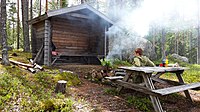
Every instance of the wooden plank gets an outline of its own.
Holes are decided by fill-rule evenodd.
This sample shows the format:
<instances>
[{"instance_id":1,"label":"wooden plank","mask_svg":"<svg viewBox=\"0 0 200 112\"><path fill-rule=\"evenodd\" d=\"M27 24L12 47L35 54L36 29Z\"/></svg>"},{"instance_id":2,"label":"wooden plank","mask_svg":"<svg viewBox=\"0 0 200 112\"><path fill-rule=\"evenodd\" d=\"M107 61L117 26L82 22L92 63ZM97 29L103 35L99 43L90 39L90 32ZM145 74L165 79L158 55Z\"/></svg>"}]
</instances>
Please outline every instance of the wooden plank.
<instances>
[{"instance_id":1,"label":"wooden plank","mask_svg":"<svg viewBox=\"0 0 200 112\"><path fill-rule=\"evenodd\" d=\"M51 56L50 50L51 46L50 48L51 43L49 42L51 42L50 39L50 35L51 31L50 28L51 28L50 24L50 20L45 20L45 33L44 37L45 35L44 46L44 65L50 66L51 63L50 56L51 58L50 54Z\"/></svg>"},{"instance_id":2,"label":"wooden plank","mask_svg":"<svg viewBox=\"0 0 200 112\"><path fill-rule=\"evenodd\" d=\"M70 35L84 36L89 36L89 32L83 32L85 33L81 32L81 33L78 31L76 31L72 32L74 31L64 30L66 29L61 30L57 30L53 29L52 31L54 35L54 33L57 34Z\"/></svg>"},{"instance_id":3,"label":"wooden plank","mask_svg":"<svg viewBox=\"0 0 200 112\"><path fill-rule=\"evenodd\" d=\"M129 71L134 71L147 73L151 73L155 72L151 69L145 69L145 67L120 67L118 68L123 69Z\"/></svg>"},{"instance_id":4,"label":"wooden plank","mask_svg":"<svg viewBox=\"0 0 200 112\"><path fill-rule=\"evenodd\" d=\"M155 96L150 95L151 101L153 105L155 112L164 112L164 110L162 108L159 98ZM151 73L146 74L141 72L140 73L143 77L146 87L150 89L150 90L154 90L155 88L153 83L151 79Z\"/></svg>"},{"instance_id":5,"label":"wooden plank","mask_svg":"<svg viewBox=\"0 0 200 112\"><path fill-rule=\"evenodd\" d=\"M151 90L157 93L162 95L166 95L174 93L183 91L195 88L200 87L200 83L199 82L197 83L193 83L185 85L175 86L167 88L155 90Z\"/></svg>"},{"instance_id":6,"label":"wooden plank","mask_svg":"<svg viewBox=\"0 0 200 112\"><path fill-rule=\"evenodd\" d=\"M31 24L32 24L42 21L48 18L46 14L43 15L28 21L29 26Z\"/></svg>"},{"instance_id":7,"label":"wooden plank","mask_svg":"<svg viewBox=\"0 0 200 112\"><path fill-rule=\"evenodd\" d=\"M185 83L182 77L182 72L176 72L176 75L180 83L185 84ZM190 95L188 90L185 90L184 92L186 96L188 99L188 101L189 99L192 104L193 102L193 101Z\"/></svg>"},{"instance_id":8,"label":"wooden plank","mask_svg":"<svg viewBox=\"0 0 200 112\"><path fill-rule=\"evenodd\" d=\"M85 42L83 43L88 42L89 42L90 37L89 39L89 37L85 37L79 36L81 37L75 36L54 36L53 41L54 42L58 42L67 43L65 42L69 43L74 42L81 43ZM96 42L95 40L94 42Z\"/></svg>"},{"instance_id":9,"label":"wooden plank","mask_svg":"<svg viewBox=\"0 0 200 112\"><path fill-rule=\"evenodd\" d=\"M114 74L117 76L125 76L126 74L126 72L115 72Z\"/></svg>"},{"instance_id":10,"label":"wooden plank","mask_svg":"<svg viewBox=\"0 0 200 112\"><path fill-rule=\"evenodd\" d=\"M42 53L44 50L44 46L43 43L37 54L36 55L36 56L33 61L33 63L37 63L35 62L40 58L41 58Z\"/></svg>"},{"instance_id":11,"label":"wooden plank","mask_svg":"<svg viewBox=\"0 0 200 112\"><path fill-rule=\"evenodd\" d=\"M151 77L152 80L160 83L172 85L177 85L175 86L179 85L183 85L183 84L179 82L166 79L161 78Z\"/></svg>"},{"instance_id":12,"label":"wooden plank","mask_svg":"<svg viewBox=\"0 0 200 112\"><path fill-rule=\"evenodd\" d=\"M84 30L89 30L90 29L90 25L87 25L87 24L78 24L76 23L76 24L71 24L71 23L70 24L65 22L55 23L53 24L54 29L61 29L61 28L65 28L65 29L72 29L72 30L76 30L77 29L77 30L82 30L83 32ZM83 30L82 28L84 28ZM77 25L76 24L77 24Z\"/></svg>"},{"instance_id":13,"label":"wooden plank","mask_svg":"<svg viewBox=\"0 0 200 112\"><path fill-rule=\"evenodd\" d=\"M125 77L119 76L113 76L111 77L105 77L106 79L113 80L123 79Z\"/></svg>"},{"instance_id":14,"label":"wooden plank","mask_svg":"<svg viewBox=\"0 0 200 112\"><path fill-rule=\"evenodd\" d=\"M137 71L147 73L160 72L161 73L170 72L174 72L183 71L187 68L181 67L137 67L131 66L133 67L120 67L118 68L132 71Z\"/></svg>"},{"instance_id":15,"label":"wooden plank","mask_svg":"<svg viewBox=\"0 0 200 112\"><path fill-rule=\"evenodd\" d=\"M125 82L129 82L128 81L132 73L127 71L127 73L122 80ZM118 93L119 92L123 89L123 86L119 86L117 89Z\"/></svg>"},{"instance_id":16,"label":"wooden plank","mask_svg":"<svg viewBox=\"0 0 200 112\"><path fill-rule=\"evenodd\" d=\"M126 88L132 89L143 93L151 95L157 96L160 95L156 93L150 89L147 88L138 84L129 83L125 81L119 80L114 81L117 82L115 83Z\"/></svg>"}]
</instances>

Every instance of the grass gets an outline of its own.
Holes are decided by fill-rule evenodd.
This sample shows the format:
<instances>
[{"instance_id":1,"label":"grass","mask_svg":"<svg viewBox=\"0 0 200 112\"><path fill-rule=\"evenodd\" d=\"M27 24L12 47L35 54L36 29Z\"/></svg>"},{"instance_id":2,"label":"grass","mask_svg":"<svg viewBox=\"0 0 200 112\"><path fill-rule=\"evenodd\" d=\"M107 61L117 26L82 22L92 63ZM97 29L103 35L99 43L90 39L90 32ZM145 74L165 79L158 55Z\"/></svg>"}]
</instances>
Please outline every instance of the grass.
<instances>
[{"instance_id":1,"label":"grass","mask_svg":"<svg viewBox=\"0 0 200 112\"><path fill-rule=\"evenodd\" d=\"M31 73L16 66L4 66L0 66L1 71L0 80L0 111L15 111L20 110L21 112L34 111L64 111L68 112L73 111L73 105L74 101L66 94L61 94L59 93L57 94L54 92L56 84L58 80L64 80L68 81L67 86L72 86L80 84L80 81L76 74L65 72L60 73L58 70L52 69L45 69L45 71L41 71L34 74ZM25 53L17 52L18 56L14 57L13 55L12 59L15 60L22 62L28 62L26 56L30 57L30 53Z\"/></svg>"},{"instance_id":2,"label":"grass","mask_svg":"<svg viewBox=\"0 0 200 112\"><path fill-rule=\"evenodd\" d=\"M187 68L183 73L182 75L185 82L188 83L200 82L200 65L196 64L191 64L183 62L174 58L170 56L168 57L169 63L175 63L177 62L181 67L185 67ZM153 111L153 107L150 100L147 98L136 95L134 96L128 96L126 97L126 101L131 105L132 105L141 111L149 112ZM168 74L162 75L162 79L163 78L174 80L178 80L175 74L170 73L166 73ZM176 93L175 93L170 95L174 99L181 100L179 99L184 98L180 95ZM128 66L130 65L119 60L116 61L117 64L113 66L119 65L122 66ZM107 90L106 93L112 94L116 95L114 94L116 93L111 90ZM154 63L160 63L161 61L159 60ZM161 101L163 102L167 101L165 100ZM174 112L176 111L175 109Z\"/></svg>"},{"instance_id":3,"label":"grass","mask_svg":"<svg viewBox=\"0 0 200 112\"><path fill-rule=\"evenodd\" d=\"M41 71L33 74L16 66L4 66L0 65L1 72L0 79L0 111L15 111L19 110L23 112L30 111L66 111L68 112L73 111L73 106L74 102L71 97L66 94L56 93L54 92L56 84L58 80L67 80L67 86L73 86L77 85L81 83L77 75L72 73L66 72L62 72L62 73L55 69L49 68L45 68L45 71ZM174 59L169 56L169 63L173 63L178 62L181 66L189 68L182 74L184 79L186 83L200 82L200 65L194 64L190 64L179 61ZM127 96L126 99L129 104L134 106L140 110L148 112L153 108L149 99L145 97L131 96ZM30 53L25 53L18 51L13 51L9 53L10 59L26 63L28 63L28 58L32 58ZM131 64L126 61L114 60L113 63L114 69L118 66L131 66ZM104 89L106 94L116 95L120 94L114 89ZM167 74L162 76L165 78L169 78L173 80L177 80L175 74ZM15 53L19 56L12 56L13 53Z\"/></svg>"},{"instance_id":4,"label":"grass","mask_svg":"<svg viewBox=\"0 0 200 112\"><path fill-rule=\"evenodd\" d=\"M113 88L108 88L104 89L105 94L115 95L113 96L118 95L119 95L119 91L118 93L117 89Z\"/></svg>"},{"instance_id":5,"label":"grass","mask_svg":"<svg viewBox=\"0 0 200 112\"><path fill-rule=\"evenodd\" d=\"M169 59L169 63L175 63L177 62L181 67L185 67L187 68L183 73L182 75L185 82L188 83L200 82L200 74L199 76L200 72L200 65L196 64L191 64L183 62L179 60L175 59L170 56L168 57ZM165 78L168 78L173 80L177 80L176 76L173 74L167 74L162 76Z\"/></svg>"},{"instance_id":6,"label":"grass","mask_svg":"<svg viewBox=\"0 0 200 112\"><path fill-rule=\"evenodd\" d=\"M128 96L126 100L127 100L127 101L130 105L134 105L134 107L135 107L141 111L146 112L151 112L152 110L152 105L150 99L149 99L145 97L130 96Z\"/></svg>"}]
</instances>

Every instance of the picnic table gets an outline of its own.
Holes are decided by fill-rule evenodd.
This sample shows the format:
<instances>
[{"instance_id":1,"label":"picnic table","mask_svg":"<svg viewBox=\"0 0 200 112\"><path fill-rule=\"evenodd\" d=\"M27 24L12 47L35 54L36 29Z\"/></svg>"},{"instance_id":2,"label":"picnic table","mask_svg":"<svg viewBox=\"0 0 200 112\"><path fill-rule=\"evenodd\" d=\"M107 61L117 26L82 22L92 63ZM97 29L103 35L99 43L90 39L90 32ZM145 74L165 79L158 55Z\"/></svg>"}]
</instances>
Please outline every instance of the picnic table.
<instances>
[{"instance_id":1,"label":"picnic table","mask_svg":"<svg viewBox=\"0 0 200 112\"><path fill-rule=\"evenodd\" d=\"M188 68L180 67L128 67L124 66L126 67L119 67L119 69L122 69L126 71L126 73L124 77L118 76L111 78L113 77L107 77L107 79L110 79L114 81L118 86L118 88L117 88L119 92L124 88L127 88L132 89L136 91L142 92L149 95L155 111L158 112L164 112L164 111L161 105L160 101L158 97L160 96L167 95L178 92L184 91L185 96L186 96L189 101L193 102L188 90L200 87L200 82L188 84L185 83L182 77L182 75L185 69L187 69ZM143 83L139 83L129 82L130 77L134 76L135 75L140 75L142 76L144 81ZM179 81L175 81L168 79L164 79L159 76L161 76L165 74L166 73L174 73L176 76L178 80ZM172 86L160 89L156 89L154 83L155 85L155 82L163 83L164 84L168 84L172 85Z\"/></svg>"}]
</instances>

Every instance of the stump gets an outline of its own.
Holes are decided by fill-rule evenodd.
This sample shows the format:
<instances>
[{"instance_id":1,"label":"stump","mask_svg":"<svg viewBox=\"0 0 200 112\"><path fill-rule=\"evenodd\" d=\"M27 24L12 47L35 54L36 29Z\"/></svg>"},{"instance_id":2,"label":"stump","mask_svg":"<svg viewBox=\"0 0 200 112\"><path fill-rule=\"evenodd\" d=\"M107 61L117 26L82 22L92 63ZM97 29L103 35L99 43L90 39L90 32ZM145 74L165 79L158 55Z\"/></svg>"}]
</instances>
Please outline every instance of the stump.
<instances>
[{"instance_id":1,"label":"stump","mask_svg":"<svg viewBox=\"0 0 200 112\"><path fill-rule=\"evenodd\" d=\"M66 85L67 81L61 80L60 79L57 83L55 90L56 93L62 92L60 93L65 93L66 87Z\"/></svg>"}]
</instances>

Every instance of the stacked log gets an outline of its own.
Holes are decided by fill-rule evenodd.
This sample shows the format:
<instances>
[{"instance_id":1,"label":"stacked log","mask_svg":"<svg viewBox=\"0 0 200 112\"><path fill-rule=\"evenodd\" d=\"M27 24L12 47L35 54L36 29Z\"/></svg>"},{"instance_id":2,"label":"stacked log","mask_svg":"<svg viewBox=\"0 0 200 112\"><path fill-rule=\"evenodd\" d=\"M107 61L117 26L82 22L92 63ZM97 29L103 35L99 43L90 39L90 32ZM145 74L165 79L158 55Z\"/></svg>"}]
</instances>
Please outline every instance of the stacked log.
<instances>
[{"instance_id":1,"label":"stacked log","mask_svg":"<svg viewBox=\"0 0 200 112\"><path fill-rule=\"evenodd\" d=\"M16 65L21 68L25 69L31 72L32 73L36 73L36 69L43 70L43 67L39 65L36 63L28 64L17 61L13 60L9 60L11 64L12 63L14 65ZM2 57L0 57L1 61L2 59Z\"/></svg>"}]
</instances>

